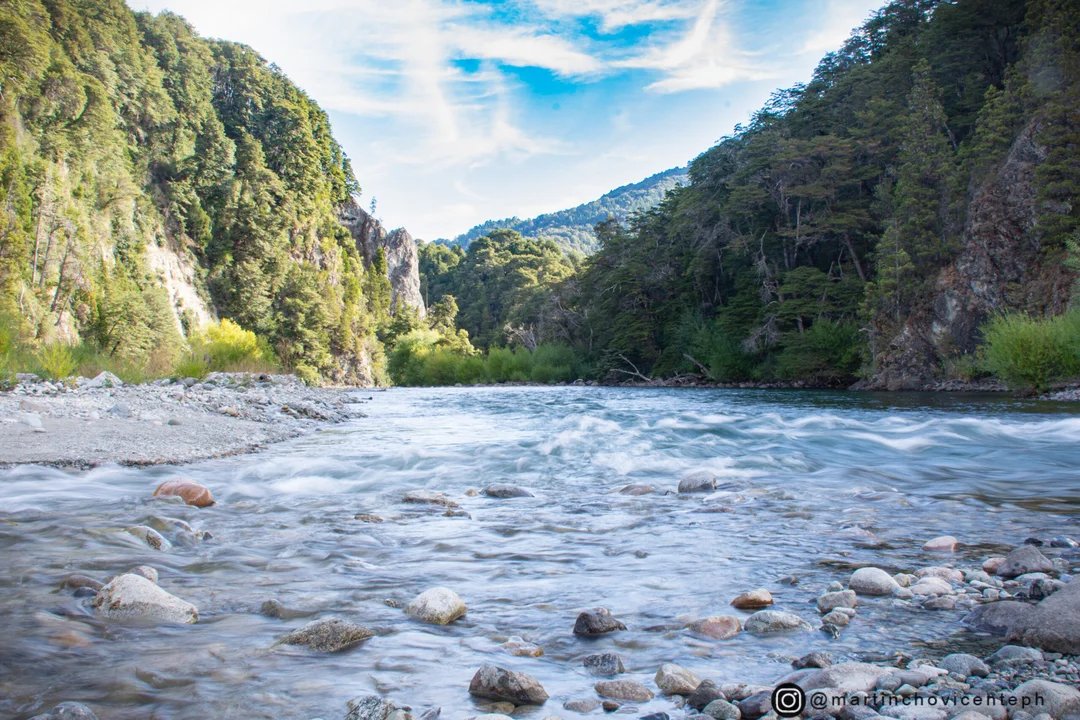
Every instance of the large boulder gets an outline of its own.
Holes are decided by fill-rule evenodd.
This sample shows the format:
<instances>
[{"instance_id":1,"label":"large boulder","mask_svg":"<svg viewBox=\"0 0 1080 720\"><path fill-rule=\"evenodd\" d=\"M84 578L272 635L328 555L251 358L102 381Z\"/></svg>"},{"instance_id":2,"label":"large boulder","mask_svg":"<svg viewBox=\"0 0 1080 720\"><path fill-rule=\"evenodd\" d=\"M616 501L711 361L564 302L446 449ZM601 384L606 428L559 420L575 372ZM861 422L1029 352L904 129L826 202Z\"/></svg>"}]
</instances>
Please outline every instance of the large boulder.
<instances>
[{"instance_id":1,"label":"large boulder","mask_svg":"<svg viewBox=\"0 0 1080 720\"><path fill-rule=\"evenodd\" d=\"M475 697L513 703L515 705L543 705L549 696L540 683L534 678L526 674L512 671L486 663L476 673L470 682L469 693Z\"/></svg>"},{"instance_id":2,"label":"large boulder","mask_svg":"<svg viewBox=\"0 0 1080 720\"><path fill-rule=\"evenodd\" d=\"M283 636L276 644L299 646L305 646L317 652L338 652L349 649L372 637L374 633L367 628L336 618L328 618L312 622Z\"/></svg>"},{"instance_id":3,"label":"large boulder","mask_svg":"<svg viewBox=\"0 0 1080 720\"><path fill-rule=\"evenodd\" d=\"M596 608L581 612L576 619L573 631L574 635L589 637L596 636L620 630L627 630L625 624L618 620L605 608Z\"/></svg>"},{"instance_id":4,"label":"large boulder","mask_svg":"<svg viewBox=\"0 0 1080 720\"><path fill-rule=\"evenodd\" d=\"M997 574L1006 578L1011 578L1030 573L1040 572L1047 573L1054 571L1054 564L1047 558L1034 545L1022 545L1009 553L997 569Z\"/></svg>"},{"instance_id":5,"label":"large boulder","mask_svg":"<svg viewBox=\"0 0 1080 720\"><path fill-rule=\"evenodd\" d=\"M109 619L132 620L146 620L158 622L181 623L196 623L198 619L198 611L195 606L167 592L151 581L141 576L128 573L117 576L102 588L94 598L92 605L99 614Z\"/></svg>"},{"instance_id":6,"label":"large boulder","mask_svg":"<svg viewBox=\"0 0 1080 720\"><path fill-rule=\"evenodd\" d=\"M1062 588L1039 603L1033 609L1018 616L1008 628L1007 636L1009 640L1055 652L1070 654L1080 654L1080 578L1075 578Z\"/></svg>"},{"instance_id":7,"label":"large boulder","mask_svg":"<svg viewBox=\"0 0 1080 720\"><path fill-rule=\"evenodd\" d=\"M420 620L433 624L446 625L465 615L467 610L465 603L454 591L444 587L435 587L425 591L412 600L406 608L407 614Z\"/></svg>"},{"instance_id":8,"label":"large boulder","mask_svg":"<svg viewBox=\"0 0 1080 720\"><path fill-rule=\"evenodd\" d=\"M878 596L891 595L901 586L885 571L875 567L864 567L856 570L849 579L849 588L859 595Z\"/></svg>"},{"instance_id":9,"label":"large boulder","mask_svg":"<svg viewBox=\"0 0 1080 720\"><path fill-rule=\"evenodd\" d=\"M194 481L182 478L174 478L161 483L152 494L156 497L180 497L186 504L200 508L213 505L215 501L210 490L204 486Z\"/></svg>"},{"instance_id":10,"label":"large boulder","mask_svg":"<svg viewBox=\"0 0 1080 720\"><path fill-rule=\"evenodd\" d=\"M1021 709L1030 708L1033 714L1038 713L1047 713L1052 717L1057 719L1073 716L1080 715L1080 690L1074 687L1041 679L1032 679L1018 686L1013 692L1013 696L1017 698ZM1044 704L1038 706L1039 701Z\"/></svg>"}]
</instances>

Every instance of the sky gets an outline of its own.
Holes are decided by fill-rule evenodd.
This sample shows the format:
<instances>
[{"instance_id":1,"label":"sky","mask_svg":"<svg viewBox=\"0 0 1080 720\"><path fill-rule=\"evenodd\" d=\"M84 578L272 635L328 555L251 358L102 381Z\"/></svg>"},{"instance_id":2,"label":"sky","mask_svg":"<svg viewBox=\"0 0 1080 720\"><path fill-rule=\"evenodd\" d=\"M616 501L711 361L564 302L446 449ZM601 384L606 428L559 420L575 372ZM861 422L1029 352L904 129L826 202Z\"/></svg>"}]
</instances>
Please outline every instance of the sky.
<instances>
[{"instance_id":1,"label":"sky","mask_svg":"<svg viewBox=\"0 0 1080 720\"><path fill-rule=\"evenodd\" d=\"M839 46L884 0L127 0L134 10L170 10L185 17L201 35L246 43L276 65L329 113L335 136L351 159L362 190L362 205L376 204L376 215L389 227L405 226L418 239L451 238L484 221L514 216L525 218L589 201L616 187L686 163L748 120L774 90L808 80L821 55Z\"/></svg>"}]
</instances>

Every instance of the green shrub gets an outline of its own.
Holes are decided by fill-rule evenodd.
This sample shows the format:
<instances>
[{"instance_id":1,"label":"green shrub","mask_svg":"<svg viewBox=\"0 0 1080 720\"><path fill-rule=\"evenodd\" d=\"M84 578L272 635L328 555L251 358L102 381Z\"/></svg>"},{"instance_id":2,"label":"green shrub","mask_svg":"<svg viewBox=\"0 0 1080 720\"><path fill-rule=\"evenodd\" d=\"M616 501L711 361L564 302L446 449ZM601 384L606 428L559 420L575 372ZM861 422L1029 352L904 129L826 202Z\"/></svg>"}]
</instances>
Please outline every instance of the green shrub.
<instances>
[{"instance_id":1,"label":"green shrub","mask_svg":"<svg viewBox=\"0 0 1080 720\"><path fill-rule=\"evenodd\" d=\"M190 351L181 357L173 369L174 376L201 378L213 371L232 372L272 372L278 369L276 359L267 342L251 331L226 318L207 326L189 337ZM302 379L310 384L318 381L319 372L300 362L293 370Z\"/></svg>"},{"instance_id":2,"label":"green shrub","mask_svg":"<svg viewBox=\"0 0 1080 720\"><path fill-rule=\"evenodd\" d=\"M782 379L793 380L797 379L829 384L848 381L854 377L861 363L859 328L854 322L839 322L828 320L819 320L802 334L793 334L785 338L784 347L776 359L776 376Z\"/></svg>"},{"instance_id":3,"label":"green shrub","mask_svg":"<svg viewBox=\"0 0 1080 720\"><path fill-rule=\"evenodd\" d=\"M60 380L70 377L73 373L76 367L75 357L71 347L65 343L55 342L42 347L36 355L37 366L42 376L55 380Z\"/></svg>"},{"instance_id":4,"label":"green shrub","mask_svg":"<svg viewBox=\"0 0 1080 720\"><path fill-rule=\"evenodd\" d=\"M1003 315L992 319L983 329L984 342L983 350L988 370L1015 389L1045 391L1053 382L1080 375L1080 310L1074 310L1064 315L1052 318L1032 318L1017 313Z\"/></svg>"}]
</instances>

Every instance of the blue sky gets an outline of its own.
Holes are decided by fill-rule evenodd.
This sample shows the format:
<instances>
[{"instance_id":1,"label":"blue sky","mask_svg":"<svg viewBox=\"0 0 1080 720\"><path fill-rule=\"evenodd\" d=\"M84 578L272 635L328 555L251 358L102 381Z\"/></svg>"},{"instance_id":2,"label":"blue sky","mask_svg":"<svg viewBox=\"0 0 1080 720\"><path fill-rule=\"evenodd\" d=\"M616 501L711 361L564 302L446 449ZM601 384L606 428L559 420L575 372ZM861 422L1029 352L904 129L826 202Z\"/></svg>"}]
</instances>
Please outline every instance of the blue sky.
<instances>
[{"instance_id":1,"label":"blue sky","mask_svg":"<svg viewBox=\"0 0 1080 720\"><path fill-rule=\"evenodd\" d=\"M526 217L587 202L618 186L685 163L747 120L774 89L807 80L821 55L838 46L883 0L127 0L134 10L171 10L186 17L201 34L247 43L280 67L330 114L336 136L352 159L367 204L377 198L377 215L390 227L404 226L419 238L452 237L485 220L510 216Z\"/></svg>"}]
</instances>

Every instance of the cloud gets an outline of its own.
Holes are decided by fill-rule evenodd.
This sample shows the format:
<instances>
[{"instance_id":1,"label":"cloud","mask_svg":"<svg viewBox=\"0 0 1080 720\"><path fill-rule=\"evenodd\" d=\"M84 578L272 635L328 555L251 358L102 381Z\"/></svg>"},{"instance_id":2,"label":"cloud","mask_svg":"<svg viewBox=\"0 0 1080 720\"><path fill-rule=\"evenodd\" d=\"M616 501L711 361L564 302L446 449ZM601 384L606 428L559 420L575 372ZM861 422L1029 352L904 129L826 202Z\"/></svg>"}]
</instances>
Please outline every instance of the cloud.
<instances>
[{"instance_id":1,"label":"cloud","mask_svg":"<svg viewBox=\"0 0 1080 720\"><path fill-rule=\"evenodd\" d=\"M651 23L684 20L695 16L698 3L692 0L533 0L535 6L541 13L550 17L599 17L601 30L608 33L614 32L626 27Z\"/></svg>"}]
</instances>

